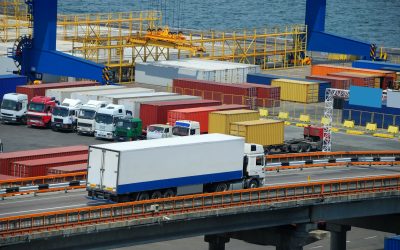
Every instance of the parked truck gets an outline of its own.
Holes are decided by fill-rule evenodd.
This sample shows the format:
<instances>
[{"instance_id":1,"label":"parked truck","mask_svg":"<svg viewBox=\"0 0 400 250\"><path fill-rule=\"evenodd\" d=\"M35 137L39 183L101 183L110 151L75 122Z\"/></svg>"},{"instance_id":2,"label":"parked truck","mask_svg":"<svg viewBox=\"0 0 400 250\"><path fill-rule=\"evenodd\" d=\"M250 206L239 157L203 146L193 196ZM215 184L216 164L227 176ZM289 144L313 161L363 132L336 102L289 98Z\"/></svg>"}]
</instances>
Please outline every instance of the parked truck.
<instances>
[{"instance_id":1,"label":"parked truck","mask_svg":"<svg viewBox=\"0 0 400 250\"><path fill-rule=\"evenodd\" d=\"M28 99L27 95L23 94L13 93L9 93L4 95L2 101L0 114L1 112L1 121L4 123L17 123L26 124L27 119L26 116L28 104Z\"/></svg>"},{"instance_id":2,"label":"parked truck","mask_svg":"<svg viewBox=\"0 0 400 250\"><path fill-rule=\"evenodd\" d=\"M140 118L135 118L130 115L118 119L116 125L114 136L115 141L134 141L140 139L144 139L142 127L142 122Z\"/></svg>"},{"instance_id":3,"label":"parked truck","mask_svg":"<svg viewBox=\"0 0 400 250\"><path fill-rule=\"evenodd\" d=\"M82 105L79 111L77 119L77 133L79 134L83 134L94 135L95 129L95 118L97 111L101 108L105 108L108 103L104 101L99 101L91 100L86 103L87 104Z\"/></svg>"},{"instance_id":4,"label":"parked truck","mask_svg":"<svg viewBox=\"0 0 400 250\"><path fill-rule=\"evenodd\" d=\"M52 111L51 126L54 131L61 130L75 131L77 126L77 116L80 108L82 104L80 100L66 98L61 104L54 107Z\"/></svg>"},{"instance_id":5,"label":"parked truck","mask_svg":"<svg viewBox=\"0 0 400 250\"><path fill-rule=\"evenodd\" d=\"M196 121L182 120L180 120L175 122L174 126L167 124L156 124L150 125L147 127L146 136L147 139L156 139L174 137L184 136L199 135L200 133L200 123Z\"/></svg>"},{"instance_id":6,"label":"parked truck","mask_svg":"<svg viewBox=\"0 0 400 250\"><path fill-rule=\"evenodd\" d=\"M231 189L233 185L238 185L242 188L254 188L263 185L265 161L263 146L254 144L245 144L243 138L220 134L206 134L204 135L175 138L96 145L89 147L87 186L88 196L119 202L135 200L142 200L205 192L221 192Z\"/></svg>"},{"instance_id":7,"label":"parked truck","mask_svg":"<svg viewBox=\"0 0 400 250\"><path fill-rule=\"evenodd\" d=\"M51 115L52 110L56 105L57 103L55 99L50 97L44 96L36 96L31 99L31 100L28 106L27 117L27 125L31 127L51 127L51 119L52 113Z\"/></svg>"},{"instance_id":8,"label":"parked truck","mask_svg":"<svg viewBox=\"0 0 400 250\"><path fill-rule=\"evenodd\" d=\"M97 138L101 138L111 140L115 139L114 138L114 134L116 126L116 123L118 119L123 117L128 114L130 113L125 110L125 108L123 105L108 104L107 106L103 108L99 108L98 112L96 113L95 120L95 129L94 136Z\"/></svg>"}]
</instances>

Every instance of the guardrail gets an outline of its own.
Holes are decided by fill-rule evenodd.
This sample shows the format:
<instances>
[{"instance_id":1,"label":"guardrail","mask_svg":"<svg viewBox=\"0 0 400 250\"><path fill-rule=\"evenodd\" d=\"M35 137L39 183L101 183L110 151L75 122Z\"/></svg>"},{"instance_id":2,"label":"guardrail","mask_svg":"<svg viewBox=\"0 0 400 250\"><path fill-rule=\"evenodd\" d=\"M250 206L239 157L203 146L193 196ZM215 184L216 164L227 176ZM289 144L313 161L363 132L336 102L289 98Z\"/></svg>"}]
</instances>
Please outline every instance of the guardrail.
<instances>
[{"instance_id":1,"label":"guardrail","mask_svg":"<svg viewBox=\"0 0 400 250\"><path fill-rule=\"evenodd\" d=\"M322 200L328 197L343 196L350 196L362 193L378 193L390 191L400 191L400 175L393 175L389 176L381 176L319 182L292 184L224 192L193 195L125 203L82 208L26 215L4 218L0 218L0 237L4 239L8 237L29 234L34 232L45 231L83 226L85 225L121 221L134 219L138 220L153 217L167 216L173 214L182 214L193 213L197 211L213 210L217 209L249 206L296 200L318 199Z\"/></svg>"}]
</instances>

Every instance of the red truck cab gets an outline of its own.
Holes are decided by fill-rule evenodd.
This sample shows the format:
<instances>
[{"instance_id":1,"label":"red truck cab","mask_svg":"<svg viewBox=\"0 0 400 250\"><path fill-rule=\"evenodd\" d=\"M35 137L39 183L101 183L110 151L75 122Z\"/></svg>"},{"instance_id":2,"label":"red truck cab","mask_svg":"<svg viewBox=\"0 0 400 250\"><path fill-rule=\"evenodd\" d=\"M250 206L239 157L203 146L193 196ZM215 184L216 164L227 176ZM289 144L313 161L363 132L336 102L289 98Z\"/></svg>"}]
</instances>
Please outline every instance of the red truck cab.
<instances>
[{"instance_id":1,"label":"red truck cab","mask_svg":"<svg viewBox=\"0 0 400 250\"><path fill-rule=\"evenodd\" d=\"M36 96L31 99L31 100L28 106L27 117L27 125L29 126L42 127L50 127L51 123L51 112L54 106L56 106L56 102L54 98L43 96Z\"/></svg>"},{"instance_id":2,"label":"red truck cab","mask_svg":"<svg viewBox=\"0 0 400 250\"><path fill-rule=\"evenodd\" d=\"M305 127L304 128L304 138L306 139L310 139L310 140L315 142L322 141L323 139L323 133L324 131L322 127L310 126L312 125Z\"/></svg>"}]
</instances>

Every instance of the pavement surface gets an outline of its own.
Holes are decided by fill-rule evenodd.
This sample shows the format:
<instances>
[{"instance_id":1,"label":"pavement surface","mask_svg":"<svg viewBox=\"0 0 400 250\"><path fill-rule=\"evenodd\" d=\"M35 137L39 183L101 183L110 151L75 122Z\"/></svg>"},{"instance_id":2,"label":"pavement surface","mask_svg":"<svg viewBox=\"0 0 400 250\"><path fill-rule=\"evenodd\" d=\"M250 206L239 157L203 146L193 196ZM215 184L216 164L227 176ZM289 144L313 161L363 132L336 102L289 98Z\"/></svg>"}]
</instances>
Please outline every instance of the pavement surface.
<instances>
[{"instance_id":1,"label":"pavement surface","mask_svg":"<svg viewBox=\"0 0 400 250\"><path fill-rule=\"evenodd\" d=\"M73 133L54 132L50 130L28 128L24 126L0 124L0 138L4 145L4 152L73 145L89 145L107 143L110 141L97 140L91 137L78 135ZM89 200L85 197L86 192L80 190L67 193L54 193L42 194L36 197L31 196L8 198L0 203L0 217L12 216L27 213L33 213L103 204L101 202ZM294 170L272 174L266 185L281 183L308 181L308 175L312 181L334 178L344 178L368 175L383 175L400 171L400 167L357 167L343 168L336 168L307 170ZM333 143L332 147L334 151L369 150L396 150L400 149L399 139L384 139L367 136L353 136L335 132L333 136ZM348 235L347 249L360 249L370 250L383 249L383 238L392 234L356 228L352 228ZM203 237L193 237L182 239L117 249L177 249L208 249L208 244L204 242ZM274 247L258 246L236 240L232 240L226 244L226 249L275 249ZM302 128L290 126L285 128L285 138L288 139L301 137ZM303 249L329 249L329 236L328 238L309 245Z\"/></svg>"}]
</instances>

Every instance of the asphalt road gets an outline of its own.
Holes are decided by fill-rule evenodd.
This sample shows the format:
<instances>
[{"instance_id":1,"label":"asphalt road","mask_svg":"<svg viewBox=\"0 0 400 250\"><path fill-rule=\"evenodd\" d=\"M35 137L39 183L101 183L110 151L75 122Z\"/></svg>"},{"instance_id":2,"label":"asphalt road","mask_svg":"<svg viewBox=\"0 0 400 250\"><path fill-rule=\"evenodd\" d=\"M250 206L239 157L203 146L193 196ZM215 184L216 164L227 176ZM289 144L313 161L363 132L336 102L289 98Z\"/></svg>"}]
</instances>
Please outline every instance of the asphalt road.
<instances>
[{"instance_id":1,"label":"asphalt road","mask_svg":"<svg viewBox=\"0 0 400 250\"><path fill-rule=\"evenodd\" d=\"M62 133L44 129L34 129L16 125L6 125L0 124L0 138L4 145L4 152L73 145L90 145L110 142L98 140L91 137L77 135L73 133ZM54 209L73 208L90 205L97 205L92 201L86 199L83 191L75 191L70 193L44 194L34 197L17 197L5 200L0 202L0 217L16 215L25 210L26 213L50 211ZM398 172L397 168L382 169L364 168L360 171L353 167L351 168L338 168L327 170L319 169L309 173L307 169L300 173L296 173L297 170L280 174L268 180L267 184L272 183L286 183L291 180L298 181L306 181L309 175L312 181L330 178L341 178L345 176L376 175L386 174L393 171ZM350 150L385 150L400 149L400 144L397 138L392 140L371 137L367 136L354 136L337 133L333 135L333 142L332 147L334 151ZM348 249L360 249L370 250L383 249L383 238L389 234L382 232L368 230L356 228L353 228L348 234ZM203 237L194 237L183 239L156 243L118 249L164 249L168 250L191 249L207 249L208 245L204 242ZM251 250L262 249L276 249L273 247L257 246L236 240L232 240L226 245L226 249L247 249ZM302 129L295 127L285 127L285 139L301 137ZM306 246L304 249L329 249L329 238Z\"/></svg>"}]
</instances>

